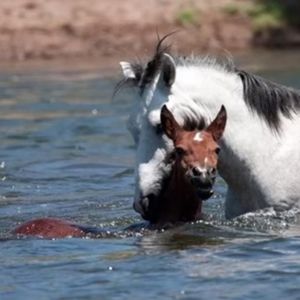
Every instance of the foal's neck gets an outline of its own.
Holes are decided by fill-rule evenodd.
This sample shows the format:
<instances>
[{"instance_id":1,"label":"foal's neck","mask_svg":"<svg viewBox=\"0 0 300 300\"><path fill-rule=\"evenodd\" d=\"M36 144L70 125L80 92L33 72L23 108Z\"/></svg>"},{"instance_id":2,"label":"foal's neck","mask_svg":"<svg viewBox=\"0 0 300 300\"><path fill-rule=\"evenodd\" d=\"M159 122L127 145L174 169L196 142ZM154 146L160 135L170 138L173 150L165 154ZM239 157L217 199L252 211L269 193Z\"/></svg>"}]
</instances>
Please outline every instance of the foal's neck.
<instances>
[{"instance_id":1,"label":"foal's neck","mask_svg":"<svg viewBox=\"0 0 300 300\"><path fill-rule=\"evenodd\" d=\"M173 222L181 222L194 221L201 218L201 212L202 202L196 194L195 188L191 184L185 177L185 172L177 158L175 159L170 176L167 186L163 196L163 200L161 206L161 215L159 219L159 223Z\"/></svg>"}]
</instances>

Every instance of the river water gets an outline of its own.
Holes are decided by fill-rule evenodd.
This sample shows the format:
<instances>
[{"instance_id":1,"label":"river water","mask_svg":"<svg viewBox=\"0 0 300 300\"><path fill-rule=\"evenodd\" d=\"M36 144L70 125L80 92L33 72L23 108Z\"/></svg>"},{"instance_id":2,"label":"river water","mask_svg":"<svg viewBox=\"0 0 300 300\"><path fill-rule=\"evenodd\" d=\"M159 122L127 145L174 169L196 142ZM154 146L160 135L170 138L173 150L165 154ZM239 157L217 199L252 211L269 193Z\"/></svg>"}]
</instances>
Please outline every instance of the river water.
<instances>
[{"instance_id":1,"label":"river water","mask_svg":"<svg viewBox=\"0 0 300 300\"><path fill-rule=\"evenodd\" d=\"M142 221L132 209L134 152L133 143L126 129L126 120L131 102L126 90L112 100L112 92L118 78L117 73L84 69L61 71L40 68L25 70L8 70L0 72L0 217L0 299L262 299L300 299L300 229L297 215L293 212L278 214L270 210L247 215L232 221L224 221L223 208L225 185L220 178L217 183L215 196L205 203L204 211L208 214L207 221L189 224L161 232L145 230L139 230L129 234L122 229ZM96 239L69 239L45 240L34 238L18 239L10 233L13 228L24 221L43 216L59 217L81 224L103 228L104 237ZM261 74L271 79L300 88L300 66L291 68L282 67L270 69L271 63L259 68Z\"/></svg>"}]
</instances>

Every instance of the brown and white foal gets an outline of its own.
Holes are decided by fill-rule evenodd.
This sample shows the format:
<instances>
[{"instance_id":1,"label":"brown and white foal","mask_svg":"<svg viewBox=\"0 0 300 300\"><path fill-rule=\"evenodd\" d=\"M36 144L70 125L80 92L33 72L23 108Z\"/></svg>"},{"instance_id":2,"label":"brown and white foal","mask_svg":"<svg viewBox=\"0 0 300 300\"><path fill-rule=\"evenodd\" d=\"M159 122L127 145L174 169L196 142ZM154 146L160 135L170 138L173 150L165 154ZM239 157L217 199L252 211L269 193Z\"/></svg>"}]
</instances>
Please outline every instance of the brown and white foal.
<instances>
[{"instance_id":1,"label":"brown and white foal","mask_svg":"<svg viewBox=\"0 0 300 300\"><path fill-rule=\"evenodd\" d=\"M163 195L157 202L152 202L150 209L150 214L148 217L151 223L161 225L170 223L194 221L201 218L202 201L208 199L213 193L213 185L215 181L219 149L218 142L222 136L225 128L227 117L226 111L223 105L215 119L203 130L197 130L189 131L185 130L179 125L170 111L163 105L161 112L161 123L163 131L174 142L174 149L169 158L172 164L172 170L170 176L165 184Z\"/></svg>"}]
</instances>

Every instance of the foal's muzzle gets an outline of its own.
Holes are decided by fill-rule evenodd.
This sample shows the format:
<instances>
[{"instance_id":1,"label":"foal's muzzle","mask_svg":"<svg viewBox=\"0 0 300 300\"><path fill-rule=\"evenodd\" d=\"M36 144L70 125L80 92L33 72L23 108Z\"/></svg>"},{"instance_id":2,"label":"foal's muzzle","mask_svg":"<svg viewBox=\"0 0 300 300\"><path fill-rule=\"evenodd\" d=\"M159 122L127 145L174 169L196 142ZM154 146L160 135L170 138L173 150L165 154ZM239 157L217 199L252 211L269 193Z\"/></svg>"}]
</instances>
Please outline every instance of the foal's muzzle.
<instances>
[{"instance_id":1,"label":"foal's muzzle","mask_svg":"<svg viewBox=\"0 0 300 300\"><path fill-rule=\"evenodd\" d=\"M197 194L201 199L202 200L206 200L212 196L214 192L213 190L213 186L216 178L216 170L213 168L202 170L198 168L194 168L193 167L192 172L190 179L193 186L195 187Z\"/></svg>"}]
</instances>

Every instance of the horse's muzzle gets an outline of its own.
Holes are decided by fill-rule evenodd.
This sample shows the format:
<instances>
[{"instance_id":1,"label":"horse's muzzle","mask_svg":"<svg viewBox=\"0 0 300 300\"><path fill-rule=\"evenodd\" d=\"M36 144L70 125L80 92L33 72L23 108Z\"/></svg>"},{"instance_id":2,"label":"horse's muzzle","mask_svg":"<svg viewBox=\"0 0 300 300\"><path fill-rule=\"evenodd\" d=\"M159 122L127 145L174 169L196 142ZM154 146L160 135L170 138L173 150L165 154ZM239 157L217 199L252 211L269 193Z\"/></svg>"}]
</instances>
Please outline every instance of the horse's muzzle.
<instances>
[{"instance_id":1,"label":"horse's muzzle","mask_svg":"<svg viewBox=\"0 0 300 300\"><path fill-rule=\"evenodd\" d=\"M153 194L149 194L149 195L142 197L139 198L139 200L134 202L133 206L134 210L141 214L142 218L148 221L153 222L155 221L157 217L158 203L158 197Z\"/></svg>"}]
</instances>

